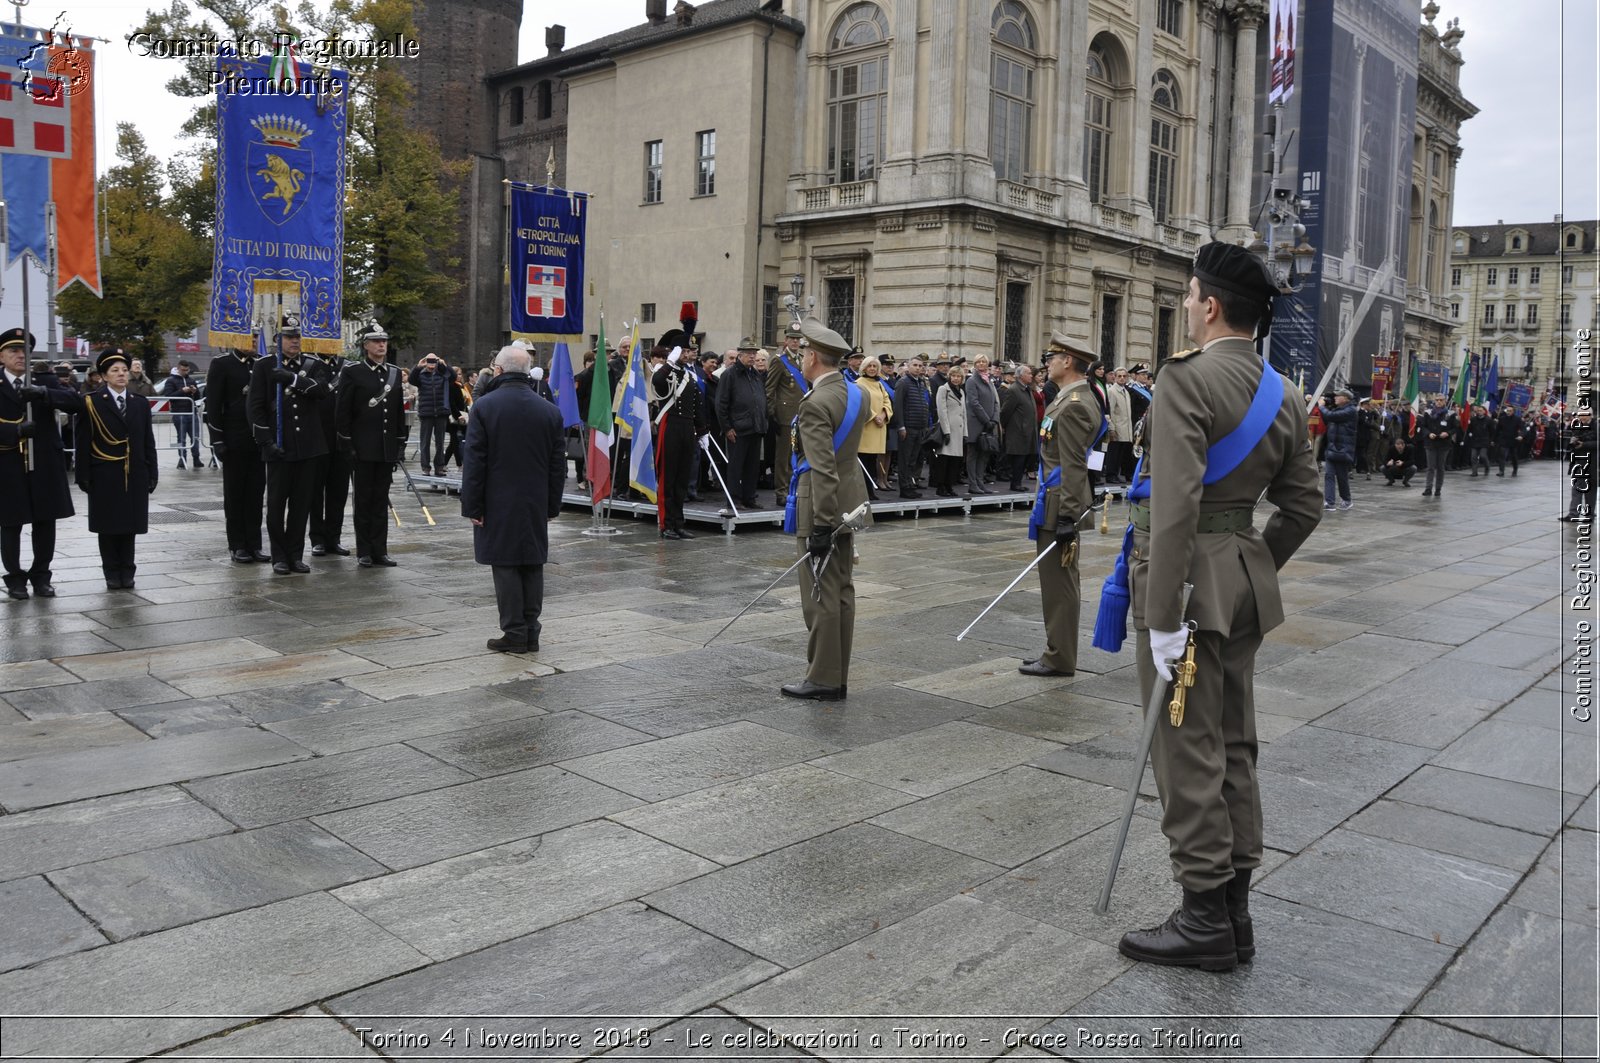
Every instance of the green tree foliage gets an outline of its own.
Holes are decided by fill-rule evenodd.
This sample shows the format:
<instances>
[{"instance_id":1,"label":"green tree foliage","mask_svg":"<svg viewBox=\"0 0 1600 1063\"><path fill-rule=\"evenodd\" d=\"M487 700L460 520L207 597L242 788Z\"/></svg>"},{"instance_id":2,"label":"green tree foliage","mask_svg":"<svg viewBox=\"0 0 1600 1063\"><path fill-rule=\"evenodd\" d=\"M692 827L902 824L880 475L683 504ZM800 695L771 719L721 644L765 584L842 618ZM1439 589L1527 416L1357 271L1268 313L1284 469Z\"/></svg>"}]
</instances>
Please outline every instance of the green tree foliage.
<instances>
[{"instance_id":1,"label":"green tree foliage","mask_svg":"<svg viewBox=\"0 0 1600 1063\"><path fill-rule=\"evenodd\" d=\"M344 309L346 318L375 315L390 333L395 349L410 346L416 338L418 308L440 308L456 295L459 284L440 272L459 263L443 251L455 242L459 207L459 183L469 164L445 163L433 136L407 127L412 90L405 76L404 59L361 59L351 60L344 263ZM157 39L207 38L258 40L269 48L277 32L288 31L294 38L380 40L401 33L416 38L412 0L302 0L293 11L269 0L170 0L167 9L149 11L140 29ZM196 141L193 164L173 163L169 175L175 204L188 224L209 235L214 220L215 140L215 103L207 79L215 60L203 57L179 62L167 89L197 101L196 111L184 125L184 133Z\"/></svg>"},{"instance_id":2,"label":"green tree foliage","mask_svg":"<svg viewBox=\"0 0 1600 1063\"><path fill-rule=\"evenodd\" d=\"M99 298L76 284L58 296L59 315L75 333L96 344L118 343L141 357L155 370L164 351L162 332L188 332L202 321L206 307L206 284L211 272L211 241L193 233L163 193L162 170L136 129L130 123L119 123L117 149L120 164L108 170L101 180L110 252L101 259L103 298Z\"/></svg>"}]
</instances>

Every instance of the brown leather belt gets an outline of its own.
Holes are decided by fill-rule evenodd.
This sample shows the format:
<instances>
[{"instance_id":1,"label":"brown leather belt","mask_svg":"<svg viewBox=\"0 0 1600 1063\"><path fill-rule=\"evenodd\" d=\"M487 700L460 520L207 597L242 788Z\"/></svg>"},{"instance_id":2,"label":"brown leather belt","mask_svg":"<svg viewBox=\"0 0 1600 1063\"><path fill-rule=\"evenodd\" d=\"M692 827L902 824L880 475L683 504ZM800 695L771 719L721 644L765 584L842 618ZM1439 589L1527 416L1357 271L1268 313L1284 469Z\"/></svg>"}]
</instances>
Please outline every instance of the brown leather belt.
<instances>
[{"instance_id":1,"label":"brown leather belt","mask_svg":"<svg viewBox=\"0 0 1600 1063\"><path fill-rule=\"evenodd\" d=\"M1200 534L1227 534L1241 532L1252 528L1253 510L1245 508L1200 513L1195 531ZM1130 502L1129 508L1131 521L1136 529L1146 532L1150 531L1150 511L1148 506Z\"/></svg>"}]
</instances>

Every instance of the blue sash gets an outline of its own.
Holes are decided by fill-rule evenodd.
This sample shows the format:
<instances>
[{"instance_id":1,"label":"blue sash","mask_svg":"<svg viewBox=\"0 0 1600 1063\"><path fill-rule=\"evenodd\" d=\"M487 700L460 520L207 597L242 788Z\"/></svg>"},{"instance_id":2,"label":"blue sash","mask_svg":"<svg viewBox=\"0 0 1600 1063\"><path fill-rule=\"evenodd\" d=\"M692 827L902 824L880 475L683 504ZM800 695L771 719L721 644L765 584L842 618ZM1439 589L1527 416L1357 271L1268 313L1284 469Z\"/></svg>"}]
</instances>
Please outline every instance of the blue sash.
<instances>
[{"instance_id":1,"label":"blue sash","mask_svg":"<svg viewBox=\"0 0 1600 1063\"><path fill-rule=\"evenodd\" d=\"M795 534L797 526L797 497L800 477L812 468L808 459L801 459L791 453L791 479L786 500L783 527L784 534ZM832 438L832 446L836 454L858 419L862 402L862 393L859 387L846 380L847 396L847 407L844 415ZM791 425L798 425L798 413Z\"/></svg>"},{"instance_id":2,"label":"blue sash","mask_svg":"<svg viewBox=\"0 0 1600 1063\"><path fill-rule=\"evenodd\" d=\"M805 380L803 376L790 360L784 355L780 354L778 360L787 370L802 393L809 391L809 385Z\"/></svg>"},{"instance_id":3,"label":"blue sash","mask_svg":"<svg viewBox=\"0 0 1600 1063\"><path fill-rule=\"evenodd\" d=\"M1279 411L1288 381L1263 360L1262 376L1247 412L1239 425L1207 450L1203 484L1210 485L1228 476L1264 438ZM1104 584L1094 632L1093 646L1111 652L1119 651L1126 636L1126 616L1131 598L1128 576L1134 531L1131 519L1124 536L1122 550ZM1126 497L1131 502L1149 499L1151 492L1150 481L1144 477L1141 457Z\"/></svg>"},{"instance_id":4,"label":"blue sash","mask_svg":"<svg viewBox=\"0 0 1600 1063\"><path fill-rule=\"evenodd\" d=\"M1031 511L1028 528L1028 536L1030 540L1037 541L1044 522L1047 506L1046 502L1048 491L1061 483L1061 466L1056 466L1041 482ZM1102 416L1099 427L1088 448L1090 453L1107 431L1107 420Z\"/></svg>"}]
</instances>

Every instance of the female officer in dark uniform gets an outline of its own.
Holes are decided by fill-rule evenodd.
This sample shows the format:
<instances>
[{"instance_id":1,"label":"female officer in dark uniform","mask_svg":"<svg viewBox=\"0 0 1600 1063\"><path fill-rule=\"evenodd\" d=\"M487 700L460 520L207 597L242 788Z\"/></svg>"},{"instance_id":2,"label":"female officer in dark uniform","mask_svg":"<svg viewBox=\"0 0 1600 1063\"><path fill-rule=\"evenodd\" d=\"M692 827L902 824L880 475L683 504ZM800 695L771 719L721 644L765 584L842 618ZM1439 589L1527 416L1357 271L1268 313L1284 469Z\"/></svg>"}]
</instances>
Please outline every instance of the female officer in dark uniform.
<instances>
[{"instance_id":1,"label":"female officer in dark uniform","mask_svg":"<svg viewBox=\"0 0 1600 1063\"><path fill-rule=\"evenodd\" d=\"M148 496L155 490L159 476L149 401L128 389L130 362L120 348L103 351L96 364L107 385L85 396L85 413L76 420L76 483L89 496L88 529L98 535L103 569L108 589L133 589L135 573L135 537L148 531Z\"/></svg>"}]
</instances>

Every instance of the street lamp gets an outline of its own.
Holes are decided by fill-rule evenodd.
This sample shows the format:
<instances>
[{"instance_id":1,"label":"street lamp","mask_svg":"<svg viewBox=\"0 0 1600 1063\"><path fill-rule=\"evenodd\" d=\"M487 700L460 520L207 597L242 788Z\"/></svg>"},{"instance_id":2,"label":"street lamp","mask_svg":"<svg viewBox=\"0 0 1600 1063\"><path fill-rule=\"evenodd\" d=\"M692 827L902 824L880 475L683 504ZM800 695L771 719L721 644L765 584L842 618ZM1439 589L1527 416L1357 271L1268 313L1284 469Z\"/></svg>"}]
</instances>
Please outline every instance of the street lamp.
<instances>
[{"instance_id":1,"label":"street lamp","mask_svg":"<svg viewBox=\"0 0 1600 1063\"><path fill-rule=\"evenodd\" d=\"M791 314L794 324L799 324L803 318L802 305L813 307L815 303L815 297L806 298L802 304L802 298L804 290L804 278L802 274L797 273L792 276L790 283L790 294L784 297L784 303Z\"/></svg>"}]
</instances>

